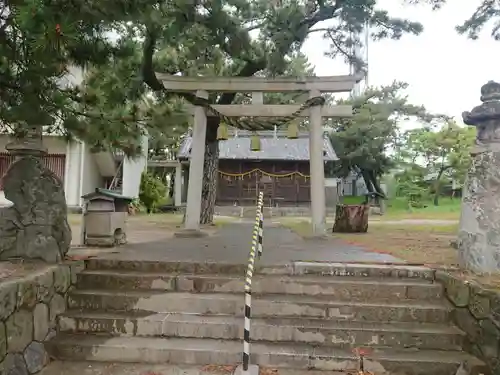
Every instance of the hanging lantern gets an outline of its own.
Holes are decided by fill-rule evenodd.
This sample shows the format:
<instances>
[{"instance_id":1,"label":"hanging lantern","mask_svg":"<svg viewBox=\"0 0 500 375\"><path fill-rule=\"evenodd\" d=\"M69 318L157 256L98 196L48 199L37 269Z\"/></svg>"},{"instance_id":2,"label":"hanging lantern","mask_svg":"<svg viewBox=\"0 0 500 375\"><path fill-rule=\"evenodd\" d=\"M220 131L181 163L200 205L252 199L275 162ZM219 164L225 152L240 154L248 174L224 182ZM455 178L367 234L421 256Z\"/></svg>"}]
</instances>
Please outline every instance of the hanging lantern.
<instances>
[{"instance_id":1,"label":"hanging lantern","mask_svg":"<svg viewBox=\"0 0 500 375\"><path fill-rule=\"evenodd\" d=\"M250 141L250 145L251 151L261 151L261 142L260 138L257 133L255 133L251 136Z\"/></svg>"},{"instance_id":2,"label":"hanging lantern","mask_svg":"<svg viewBox=\"0 0 500 375\"><path fill-rule=\"evenodd\" d=\"M228 129L226 124L222 122L218 125L217 132L217 140L228 140Z\"/></svg>"},{"instance_id":3,"label":"hanging lantern","mask_svg":"<svg viewBox=\"0 0 500 375\"><path fill-rule=\"evenodd\" d=\"M290 139L297 139L299 136L299 130L298 123L295 121L293 121L288 124L287 134L287 138Z\"/></svg>"}]
</instances>

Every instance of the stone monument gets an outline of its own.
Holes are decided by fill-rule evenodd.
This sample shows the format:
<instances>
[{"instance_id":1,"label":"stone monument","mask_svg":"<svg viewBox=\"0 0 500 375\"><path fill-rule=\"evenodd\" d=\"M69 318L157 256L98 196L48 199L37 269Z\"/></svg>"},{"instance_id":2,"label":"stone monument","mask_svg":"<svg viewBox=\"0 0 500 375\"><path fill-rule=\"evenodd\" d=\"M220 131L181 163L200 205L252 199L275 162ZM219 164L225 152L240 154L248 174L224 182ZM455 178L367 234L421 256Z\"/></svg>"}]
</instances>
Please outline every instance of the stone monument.
<instances>
[{"instance_id":1,"label":"stone monument","mask_svg":"<svg viewBox=\"0 0 500 375\"><path fill-rule=\"evenodd\" d=\"M42 146L41 129L31 129L26 136L9 143L6 147L16 159L3 178L5 197L12 202L13 206L0 208L0 260L16 259L33 260L40 260L51 263L62 261L70 246L71 240L71 230L67 220L67 211L63 183L54 173L44 166L41 157L48 151Z\"/></svg>"},{"instance_id":2,"label":"stone monument","mask_svg":"<svg viewBox=\"0 0 500 375\"><path fill-rule=\"evenodd\" d=\"M500 83L490 81L481 88L481 98L482 104L461 115L465 124L475 126L477 130L476 144L471 151L472 163L467 175L463 193L461 217L457 244L461 266L478 273L492 273L500 271Z\"/></svg>"}]
</instances>

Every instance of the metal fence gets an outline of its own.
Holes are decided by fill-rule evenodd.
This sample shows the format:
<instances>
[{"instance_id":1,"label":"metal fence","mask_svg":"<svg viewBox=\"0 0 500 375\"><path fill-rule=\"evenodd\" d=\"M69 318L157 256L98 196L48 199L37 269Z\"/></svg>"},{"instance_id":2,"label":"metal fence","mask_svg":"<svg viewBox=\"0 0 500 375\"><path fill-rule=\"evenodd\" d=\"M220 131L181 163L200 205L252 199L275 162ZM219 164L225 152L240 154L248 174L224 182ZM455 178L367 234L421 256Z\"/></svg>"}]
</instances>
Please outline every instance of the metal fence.
<instances>
[{"instance_id":1,"label":"metal fence","mask_svg":"<svg viewBox=\"0 0 500 375\"><path fill-rule=\"evenodd\" d=\"M251 248L249 256L246 276L245 281L245 299L244 322L243 354L243 375L248 375L249 362L250 356L250 336L251 314L251 301L252 279L255 267L255 260L256 256L260 258L263 251L262 241L263 237L263 192L260 192L258 196L256 215L253 231Z\"/></svg>"}]
</instances>

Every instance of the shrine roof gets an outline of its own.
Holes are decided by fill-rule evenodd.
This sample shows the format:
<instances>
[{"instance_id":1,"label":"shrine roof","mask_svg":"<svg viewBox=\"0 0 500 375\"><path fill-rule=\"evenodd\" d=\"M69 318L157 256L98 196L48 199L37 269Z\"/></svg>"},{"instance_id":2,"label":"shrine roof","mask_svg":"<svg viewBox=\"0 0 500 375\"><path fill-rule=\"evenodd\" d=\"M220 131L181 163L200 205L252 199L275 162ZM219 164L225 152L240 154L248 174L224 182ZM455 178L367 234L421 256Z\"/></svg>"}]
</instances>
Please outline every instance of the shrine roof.
<instances>
[{"instance_id":1,"label":"shrine roof","mask_svg":"<svg viewBox=\"0 0 500 375\"><path fill-rule=\"evenodd\" d=\"M219 159L246 160L288 160L307 161L310 159L309 154L309 133L301 133L297 139L288 139L286 135L286 131L260 131L258 134L261 140L261 151L252 151L250 145L250 138L252 133L240 130L231 132L228 140L219 141ZM323 144L325 161L334 161L339 160L329 138L325 135ZM178 154L178 159L186 159L190 157L192 139L189 135L181 143Z\"/></svg>"}]
</instances>

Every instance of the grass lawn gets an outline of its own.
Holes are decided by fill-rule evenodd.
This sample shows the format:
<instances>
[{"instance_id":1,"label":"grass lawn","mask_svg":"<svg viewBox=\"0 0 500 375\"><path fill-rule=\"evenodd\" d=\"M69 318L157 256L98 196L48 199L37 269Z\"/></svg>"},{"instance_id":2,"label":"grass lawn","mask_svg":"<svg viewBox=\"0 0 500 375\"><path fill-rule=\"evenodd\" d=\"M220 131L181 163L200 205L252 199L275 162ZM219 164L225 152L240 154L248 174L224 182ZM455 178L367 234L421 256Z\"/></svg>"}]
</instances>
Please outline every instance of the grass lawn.
<instances>
[{"instance_id":1,"label":"grass lawn","mask_svg":"<svg viewBox=\"0 0 500 375\"><path fill-rule=\"evenodd\" d=\"M416 219L452 220L459 220L461 208L461 199L457 198L451 199L447 197L444 197L440 199L438 206L434 206L431 201L425 203L427 207L409 210L408 210L406 202L402 199L393 199L386 202L387 207L384 215L380 217L380 220ZM347 204L360 204L364 201L364 197L342 197L342 203Z\"/></svg>"}]
</instances>

